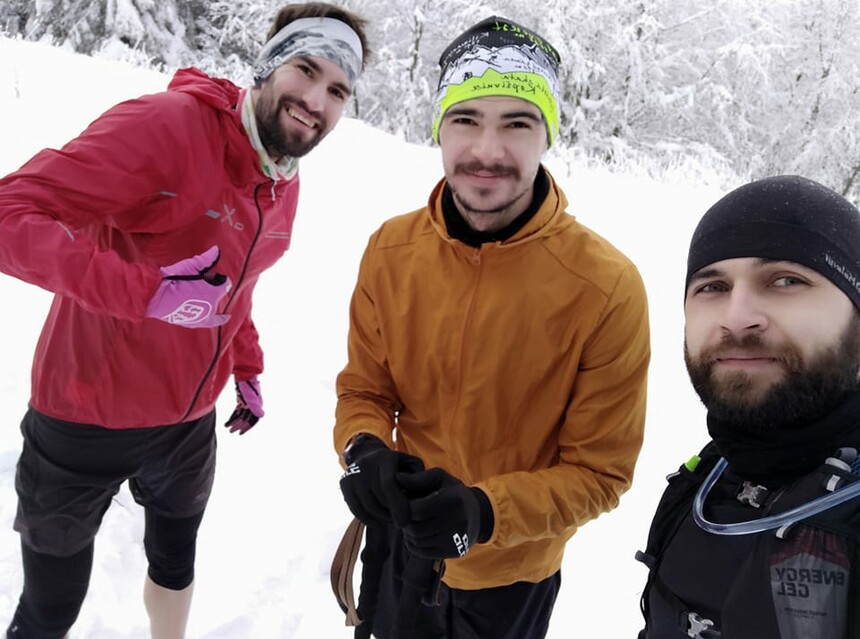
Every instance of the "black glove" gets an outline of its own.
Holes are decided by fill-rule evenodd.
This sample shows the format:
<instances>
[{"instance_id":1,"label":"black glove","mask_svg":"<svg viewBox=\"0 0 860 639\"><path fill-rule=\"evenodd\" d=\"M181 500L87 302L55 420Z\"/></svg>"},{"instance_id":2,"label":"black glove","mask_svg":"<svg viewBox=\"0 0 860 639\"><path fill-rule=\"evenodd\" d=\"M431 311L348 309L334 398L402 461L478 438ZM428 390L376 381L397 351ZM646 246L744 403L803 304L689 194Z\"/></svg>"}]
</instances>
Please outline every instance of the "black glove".
<instances>
[{"instance_id":1,"label":"black glove","mask_svg":"<svg viewBox=\"0 0 860 639\"><path fill-rule=\"evenodd\" d=\"M409 498L411 518L403 528L404 542L409 551L418 556L430 559L456 558L464 556L474 543L486 542L492 534L494 523L492 507L486 494L478 488L465 486L461 481L440 468L433 468L427 471L410 474L399 474L396 479Z\"/></svg>"},{"instance_id":2,"label":"black glove","mask_svg":"<svg viewBox=\"0 0 860 639\"><path fill-rule=\"evenodd\" d=\"M396 479L397 472L406 474L423 470L424 466L419 458L389 449L381 440L373 436L364 434L357 436L362 439L349 448L345 460L349 465L340 480L341 491L350 510L359 520L369 526L380 526L393 522L401 527L409 518L409 504Z\"/></svg>"}]
</instances>

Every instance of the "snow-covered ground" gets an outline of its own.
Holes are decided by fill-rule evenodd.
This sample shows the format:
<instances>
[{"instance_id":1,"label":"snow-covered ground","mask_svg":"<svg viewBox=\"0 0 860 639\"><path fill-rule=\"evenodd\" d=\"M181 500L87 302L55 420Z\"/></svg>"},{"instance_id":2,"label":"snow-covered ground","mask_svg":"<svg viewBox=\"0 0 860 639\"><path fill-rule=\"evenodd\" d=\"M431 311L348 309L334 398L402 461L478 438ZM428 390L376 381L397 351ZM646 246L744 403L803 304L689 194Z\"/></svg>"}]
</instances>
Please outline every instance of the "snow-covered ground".
<instances>
[{"instance_id":1,"label":"snow-covered ground","mask_svg":"<svg viewBox=\"0 0 860 639\"><path fill-rule=\"evenodd\" d=\"M301 164L302 192L291 251L260 280L255 299L255 319L267 357L262 383L267 415L257 427L242 438L220 430L216 486L200 533L195 594L188 639L346 639L352 636L331 593L328 573L333 553L350 516L338 490L339 467L331 443L335 399L334 378L344 363L348 303L366 239L384 219L422 206L442 171L438 149L411 145L348 118ZM650 298L653 353L646 438L633 487L616 510L585 526L568 545L562 573L563 583L550 629L549 639L633 638L640 626L638 599L647 572L632 557L644 545L649 522L668 473L698 450L706 438L704 413L686 378L682 358L682 291L687 242L699 217L723 192L716 180L681 171L658 179L567 165L550 156L546 162L571 199L571 213L623 249L640 267ZM60 146L104 110L120 100L163 89L168 77L119 63L83 57L43 45L0 38L0 176L12 171L44 146ZM7 420L0 430L0 629L8 623L21 588L19 541L11 527L15 509L14 470L21 443L18 423L28 400L30 358L49 300L48 293L0 274L0 295L4 301L0 325L0 397ZM149 636L141 596L145 567L142 545L143 515L124 487L109 510L96 543L95 566L89 594L70 639L144 639ZM233 409L232 389L228 388L218 405L222 419Z\"/></svg>"}]
</instances>

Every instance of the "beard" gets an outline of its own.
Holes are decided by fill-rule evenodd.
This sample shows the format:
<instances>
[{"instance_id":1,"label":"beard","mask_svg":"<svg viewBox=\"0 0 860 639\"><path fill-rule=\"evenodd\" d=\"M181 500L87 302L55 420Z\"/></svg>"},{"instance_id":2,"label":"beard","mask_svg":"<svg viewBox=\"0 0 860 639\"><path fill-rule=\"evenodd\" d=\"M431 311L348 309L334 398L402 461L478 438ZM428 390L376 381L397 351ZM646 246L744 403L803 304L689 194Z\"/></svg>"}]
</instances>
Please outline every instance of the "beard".
<instances>
[{"instance_id":1,"label":"beard","mask_svg":"<svg viewBox=\"0 0 860 639\"><path fill-rule=\"evenodd\" d=\"M749 334L740 339L729 335L718 345L705 350L695 358L690 355L685 344L685 361L690 379L697 393L711 416L737 431L771 431L796 428L810 424L828 413L859 388L858 375L860 368L860 314L854 312L848 327L833 346L827 348L805 361L799 348L790 341L778 347L768 348L757 334ZM754 381L746 371L734 371L718 379L713 373L714 360L725 349L745 349L753 353L760 352L777 360L785 369L784 378L762 391L755 388Z\"/></svg>"},{"instance_id":2,"label":"beard","mask_svg":"<svg viewBox=\"0 0 860 639\"><path fill-rule=\"evenodd\" d=\"M255 105L255 113L260 140L268 153L275 159L286 157L298 158L307 154L325 137L323 132L328 130L328 123L320 114L310 111L304 103L293 99L288 96L283 96L276 98L264 89L260 94ZM290 105L296 105L305 111L317 116L318 122L317 132L309 139L305 139L297 133L284 129L281 122L281 116L288 109Z\"/></svg>"}]
</instances>

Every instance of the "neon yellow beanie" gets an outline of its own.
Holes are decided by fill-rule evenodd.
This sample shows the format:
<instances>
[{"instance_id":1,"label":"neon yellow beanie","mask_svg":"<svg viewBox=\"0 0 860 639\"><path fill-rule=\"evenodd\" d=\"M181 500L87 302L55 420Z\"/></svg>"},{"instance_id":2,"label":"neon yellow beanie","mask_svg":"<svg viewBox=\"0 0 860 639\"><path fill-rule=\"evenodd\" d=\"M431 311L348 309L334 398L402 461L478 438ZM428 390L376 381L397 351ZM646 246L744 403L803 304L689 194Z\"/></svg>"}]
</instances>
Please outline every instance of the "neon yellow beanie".
<instances>
[{"instance_id":1,"label":"neon yellow beanie","mask_svg":"<svg viewBox=\"0 0 860 639\"><path fill-rule=\"evenodd\" d=\"M454 105L467 100L490 96L516 97L528 101L539 108L546 123L549 146L553 144L559 132L558 81L558 67L561 59L554 47L534 32L507 19L494 16L472 26L454 40L443 52L439 61L441 72L434 111L433 138L438 144L440 124L447 110Z\"/></svg>"}]
</instances>

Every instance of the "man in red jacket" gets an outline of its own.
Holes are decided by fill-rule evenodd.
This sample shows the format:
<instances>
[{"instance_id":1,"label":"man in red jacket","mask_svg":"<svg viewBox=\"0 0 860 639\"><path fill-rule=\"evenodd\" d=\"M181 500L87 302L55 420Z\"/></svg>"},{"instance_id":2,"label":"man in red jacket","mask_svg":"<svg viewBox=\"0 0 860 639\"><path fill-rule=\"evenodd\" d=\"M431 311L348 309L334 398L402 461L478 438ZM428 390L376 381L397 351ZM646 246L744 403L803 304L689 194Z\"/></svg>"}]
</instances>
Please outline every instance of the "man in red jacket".
<instances>
[{"instance_id":1,"label":"man in red jacket","mask_svg":"<svg viewBox=\"0 0 860 639\"><path fill-rule=\"evenodd\" d=\"M33 358L31 403L22 423L24 443L16 478L19 505L14 525L22 540L24 589L6 638L46 639L63 637L77 617L89 583L95 534L113 495L125 479L145 512L145 547L149 565L144 594L154 639L184 637L192 591L196 536L211 489L215 456L214 405L231 374L236 382L238 405L226 424L232 432L246 433L263 414L258 375L263 371L263 358L251 314L252 292L260 274L275 263L289 247L299 188L297 159L307 153L337 124L367 56L364 19L330 4L313 2L285 6L276 16L266 44L256 61L254 86L244 89L189 68L178 72L165 92L125 102L112 108L60 150L45 149L0 183L0 271L56 293Z\"/></svg>"}]
</instances>

